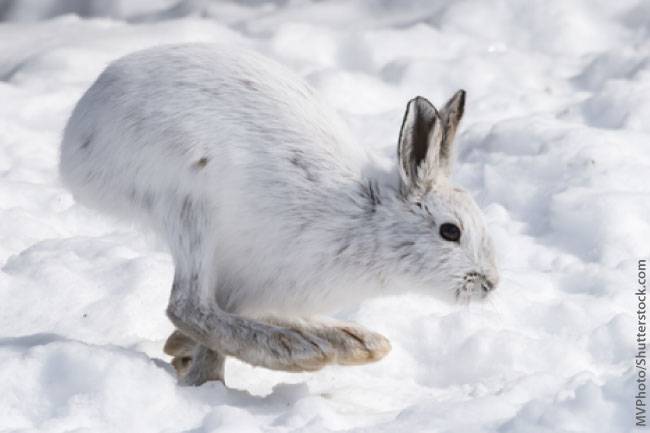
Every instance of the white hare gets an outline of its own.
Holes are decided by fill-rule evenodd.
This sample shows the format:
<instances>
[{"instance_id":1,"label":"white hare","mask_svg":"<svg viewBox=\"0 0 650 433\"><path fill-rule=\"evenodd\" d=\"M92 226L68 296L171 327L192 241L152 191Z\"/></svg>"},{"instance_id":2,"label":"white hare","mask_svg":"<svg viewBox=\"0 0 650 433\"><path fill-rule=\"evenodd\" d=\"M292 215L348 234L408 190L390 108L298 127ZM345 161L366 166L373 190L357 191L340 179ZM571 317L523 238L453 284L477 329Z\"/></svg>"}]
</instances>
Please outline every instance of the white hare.
<instances>
[{"instance_id":1,"label":"white hare","mask_svg":"<svg viewBox=\"0 0 650 433\"><path fill-rule=\"evenodd\" d=\"M251 51L206 44L187 44L152 48L123 57L109 65L76 105L64 133L60 166L62 178L79 201L109 212L132 216L150 226L168 243L176 267L167 314L177 329L165 344L182 381L192 385L223 378L224 357L233 356L253 365L288 371L314 371L330 363L357 364L378 360L391 349L388 340L355 324L313 319L314 315L342 308L374 296L408 289L452 299L482 297L497 286L498 276L492 246L479 209L468 193L449 183L453 140L464 109L465 92L459 90L440 111L421 96L409 101L399 137L397 169L382 171L368 150L356 144L335 112L315 96L314 91L292 72Z\"/></svg>"}]
</instances>

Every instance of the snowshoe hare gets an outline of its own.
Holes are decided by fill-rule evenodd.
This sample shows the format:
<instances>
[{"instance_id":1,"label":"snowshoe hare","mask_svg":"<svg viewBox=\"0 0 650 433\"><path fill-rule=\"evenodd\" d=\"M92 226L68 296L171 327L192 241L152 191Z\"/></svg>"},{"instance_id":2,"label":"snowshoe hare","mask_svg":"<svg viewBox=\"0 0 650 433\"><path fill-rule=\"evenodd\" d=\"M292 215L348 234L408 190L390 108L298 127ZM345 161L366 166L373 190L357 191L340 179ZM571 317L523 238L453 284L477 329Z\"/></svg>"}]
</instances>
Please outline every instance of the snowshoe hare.
<instances>
[{"instance_id":1,"label":"snowshoe hare","mask_svg":"<svg viewBox=\"0 0 650 433\"><path fill-rule=\"evenodd\" d=\"M396 170L383 170L374 160L370 151L356 144L335 112L315 96L314 91L292 72L253 52L203 43L156 47L128 55L110 64L79 101L64 132L60 166L63 181L79 201L114 214L130 216L150 226L168 243L176 267L167 314L177 329L164 346L184 383L194 384L223 379L224 357L232 356L256 366L288 371L313 371L333 363L348 365L377 361L391 349L387 338L353 324L313 318L319 314L349 306L366 298L408 289L451 299L483 298L496 287L498 278L493 251L479 208L467 192L449 183L454 138L464 110L465 92L459 90L440 111L420 96L409 101L399 136Z\"/></svg>"}]
</instances>

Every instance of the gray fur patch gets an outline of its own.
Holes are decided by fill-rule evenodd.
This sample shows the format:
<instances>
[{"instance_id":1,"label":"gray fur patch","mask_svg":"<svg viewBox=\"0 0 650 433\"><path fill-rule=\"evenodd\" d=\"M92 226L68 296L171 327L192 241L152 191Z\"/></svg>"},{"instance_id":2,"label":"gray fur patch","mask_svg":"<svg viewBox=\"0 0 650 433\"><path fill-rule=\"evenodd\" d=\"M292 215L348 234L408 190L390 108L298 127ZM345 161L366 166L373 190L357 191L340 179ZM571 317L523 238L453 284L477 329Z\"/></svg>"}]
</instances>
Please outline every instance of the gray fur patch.
<instances>
[{"instance_id":1,"label":"gray fur patch","mask_svg":"<svg viewBox=\"0 0 650 433\"><path fill-rule=\"evenodd\" d=\"M143 208L149 211L151 211L156 203L156 198L155 194L150 191L145 191L141 193L135 189L133 189L129 192L129 196L133 202L142 205Z\"/></svg>"},{"instance_id":2,"label":"gray fur patch","mask_svg":"<svg viewBox=\"0 0 650 433\"><path fill-rule=\"evenodd\" d=\"M350 244L346 242L341 248L337 251L336 256L339 256L345 252L350 246Z\"/></svg>"},{"instance_id":3,"label":"gray fur patch","mask_svg":"<svg viewBox=\"0 0 650 433\"><path fill-rule=\"evenodd\" d=\"M201 170L202 168L206 167L209 161L209 158L207 157L202 157L193 164L193 168L197 170Z\"/></svg>"},{"instance_id":4,"label":"gray fur patch","mask_svg":"<svg viewBox=\"0 0 650 433\"><path fill-rule=\"evenodd\" d=\"M181 207L180 216L181 220L187 223L191 222L192 216L192 203L191 196L187 195L183 200Z\"/></svg>"},{"instance_id":5,"label":"gray fur patch","mask_svg":"<svg viewBox=\"0 0 650 433\"><path fill-rule=\"evenodd\" d=\"M146 210L152 210L156 201L156 195L149 191L145 191L142 196L142 200L141 201Z\"/></svg>"},{"instance_id":6,"label":"gray fur patch","mask_svg":"<svg viewBox=\"0 0 650 433\"><path fill-rule=\"evenodd\" d=\"M201 212L200 208L202 203L193 201L191 196L187 195L182 200L180 212L180 220L184 229L183 231L179 232L179 243L187 252L195 251L201 248L202 244L202 233L196 228L200 226L199 220ZM196 277L198 281L198 275L192 275L192 278Z\"/></svg>"},{"instance_id":7,"label":"gray fur patch","mask_svg":"<svg viewBox=\"0 0 650 433\"><path fill-rule=\"evenodd\" d=\"M258 91L258 89L256 85L252 80L246 79L241 79L240 81L242 85L248 89L249 90L254 92Z\"/></svg>"},{"instance_id":8,"label":"gray fur patch","mask_svg":"<svg viewBox=\"0 0 650 433\"><path fill-rule=\"evenodd\" d=\"M303 172L306 179L311 182L317 182L318 178L314 172L313 167L305 160L301 151L295 150L292 155L289 161L293 166L299 169Z\"/></svg>"},{"instance_id":9,"label":"gray fur patch","mask_svg":"<svg viewBox=\"0 0 650 433\"><path fill-rule=\"evenodd\" d=\"M361 189L360 193L363 199L366 203L367 208L370 213L374 213L376 211L376 207L382 204L382 202L379 187L376 183L369 181L369 182L361 185Z\"/></svg>"},{"instance_id":10,"label":"gray fur patch","mask_svg":"<svg viewBox=\"0 0 650 433\"><path fill-rule=\"evenodd\" d=\"M92 141L93 137L92 135L89 135L82 143L80 146L81 149L87 149L90 145Z\"/></svg>"}]
</instances>

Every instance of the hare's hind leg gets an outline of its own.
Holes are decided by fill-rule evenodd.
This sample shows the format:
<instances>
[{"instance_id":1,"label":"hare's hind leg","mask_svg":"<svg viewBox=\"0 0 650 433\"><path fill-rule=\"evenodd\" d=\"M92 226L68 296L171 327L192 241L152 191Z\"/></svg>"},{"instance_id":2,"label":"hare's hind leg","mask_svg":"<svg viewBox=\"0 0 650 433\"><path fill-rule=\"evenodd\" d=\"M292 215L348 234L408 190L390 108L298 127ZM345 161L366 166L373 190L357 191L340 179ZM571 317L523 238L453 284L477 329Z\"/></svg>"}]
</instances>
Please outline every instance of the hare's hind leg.
<instances>
[{"instance_id":1,"label":"hare's hind leg","mask_svg":"<svg viewBox=\"0 0 650 433\"><path fill-rule=\"evenodd\" d=\"M178 330L198 343L224 356L234 356L247 363L272 369L294 371L308 371L317 370L331 362L335 355L331 344L322 338L301 331L274 326L223 311L213 299L213 290L216 280L213 271L218 255L213 241L209 236L214 230L211 216L214 212L211 204L198 197L188 195L184 197L171 196L168 200L168 207L160 212L166 216L162 224L173 255L176 268L167 314Z\"/></svg>"},{"instance_id":2,"label":"hare's hind leg","mask_svg":"<svg viewBox=\"0 0 650 433\"><path fill-rule=\"evenodd\" d=\"M219 381L224 382L224 374L225 356L209 349L205 346L201 345L177 330L170 335L164 347L164 352L169 355L173 356L172 363L177 373L180 383L185 385L198 386L208 381Z\"/></svg>"},{"instance_id":3,"label":"hare's hind leg","mask_svg":"<svg viewBox=\"0 0 650 433\"><path fill-rule=\"evenodd\" d=\"M343 365L359 365L378 361L388 354L391 349L390 341L380 334L368 330L359 325L331 320L326 322L308 319L299 319L289 320L274 318L267 318L264 322L314 335L327 341L333 346L336 356L334 362Z\"/></svg>"},{"instance_id":4,"label":"hare's hind leg","mask_svg":"<svg viewBox=\"0 0 650 433\"><path fill-rule=\"evenodd\" d=\"M375 362L383 358L391 349L390 342L383 336L355 324L336 321L323 322L305 319L287 320L275 318L268 318L263 321L274 326L290 329L305 335L313 335L330 343L335 352L335 357L332 361L341 365L357 365ZM224 382L224 368L225 356L197 343L189 337L177 330L168 338L164 349L165 353L174 357L171 364L176 368L181 384L198 386L207 381L214 380Z\"/></svg>"},{"instance_id":5,"label":"hare's hind leg","mask_svg":"<svg viewBox=\"0 0 650 433\"><path fill-rule=\"evenodd\" d=\"M224 356L233 356L250 364L277 370L292 371L312 371L317 370L332 362L336 355L334 349L327 340L299 329L290 329L272 325L224 312L215 304L206 304L201 301L197 285L198 278L181 279L176 275L167 312L168 316L179 331L198 343Z\"/></svg>"}]
</instances>

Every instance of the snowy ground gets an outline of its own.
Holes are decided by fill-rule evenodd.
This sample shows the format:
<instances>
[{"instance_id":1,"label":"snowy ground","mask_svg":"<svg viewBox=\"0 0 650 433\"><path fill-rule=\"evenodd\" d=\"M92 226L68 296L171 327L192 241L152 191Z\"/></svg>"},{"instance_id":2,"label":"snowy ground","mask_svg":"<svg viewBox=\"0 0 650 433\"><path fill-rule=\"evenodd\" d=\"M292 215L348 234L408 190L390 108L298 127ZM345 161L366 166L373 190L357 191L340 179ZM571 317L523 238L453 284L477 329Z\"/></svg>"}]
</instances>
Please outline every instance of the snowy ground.
<instances>
[{"instance_id":1,"label":"snowy ground","mask_svg":"<svg viewBox=\"0 0 650 433\"><path fill-rule=\"evenodd\" d=\"M335 1L223 2L146 0L141 2L10 0L0 6L0 94L0 431L87 432L327 432L332 431L505 433L630 432L634 424L635 260L650 256L650 183L650 8L648 2L592 0ZM503 282L490 303L459 307L413 296L371 301L344 315L391 338L394 352L379 364L352 368L331 367L314 374L277 373L228 361L229 390L214 382L198 388L179 388L160 348L172 328L164 313L173 270L163 245L75 203L57 179L58 145L62 128L76 100L110 60L141 47L177 41L214 41L251 46L297 70L348 118L360 142L392 155L406 101L419 93L440 104L459 87L468 90L467 110L458 144L457 182L474 192L488 218L498 250ZM77 12L92 19L59 12Z\"/></svg>"}]
</instances>

